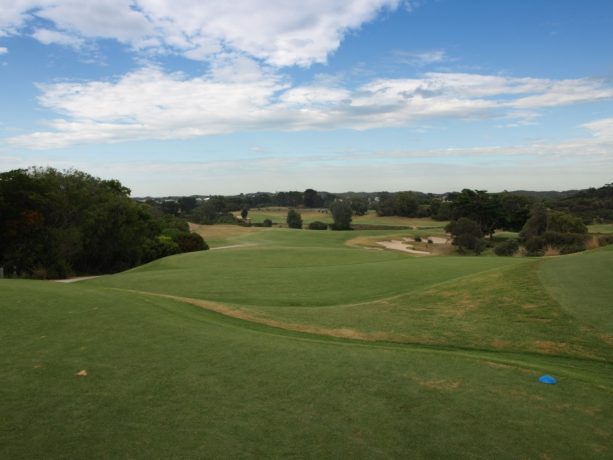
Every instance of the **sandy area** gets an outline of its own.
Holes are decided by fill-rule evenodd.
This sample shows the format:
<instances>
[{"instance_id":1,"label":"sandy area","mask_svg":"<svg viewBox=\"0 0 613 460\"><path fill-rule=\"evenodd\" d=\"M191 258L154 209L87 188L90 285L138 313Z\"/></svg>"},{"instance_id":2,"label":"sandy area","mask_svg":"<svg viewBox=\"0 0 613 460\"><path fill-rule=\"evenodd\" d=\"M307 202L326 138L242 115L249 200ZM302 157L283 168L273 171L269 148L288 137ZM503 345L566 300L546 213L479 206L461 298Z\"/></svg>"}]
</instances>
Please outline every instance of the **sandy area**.
<instances>
[{"instance_id":1,"label":"sandy area","mask_svg":"<svg viewBox=\"0 0 613 460\"><path fill-rule=\"evenodd\" d=\"M449 243L449 238L431 236L424 239L427 241L430 240L435 244L445 244Z\"/></svg>"},{"instance_id":2,"label":"sandy area","mask_svg":"<svg viewBox=\"0 0 613 460\"><path fill-rule=\"evenodd\" d=\"M407 246L406 241L396 240L389 241L383 241L376 243L389 249L397 250L414 254L426 255L430 255L430 252L424 251L414 250L411 246Z\"/></svg>"}]
</instances>

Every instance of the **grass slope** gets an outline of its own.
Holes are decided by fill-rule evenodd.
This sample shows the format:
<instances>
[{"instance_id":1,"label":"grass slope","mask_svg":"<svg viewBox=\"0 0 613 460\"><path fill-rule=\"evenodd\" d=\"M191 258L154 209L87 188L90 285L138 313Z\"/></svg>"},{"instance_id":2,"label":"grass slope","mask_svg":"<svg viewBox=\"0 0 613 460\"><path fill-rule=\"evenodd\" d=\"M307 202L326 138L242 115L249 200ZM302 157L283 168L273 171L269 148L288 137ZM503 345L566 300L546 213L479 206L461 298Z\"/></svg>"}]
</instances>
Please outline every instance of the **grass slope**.
<instances>
[{"instance_id":1,"label":"grass slope","mask_svg":"<svg viewBox=\"0 0 613 460\"><path fill-rule=\"evenodd\" d=\"M613 336L613 246L608 246L601 249L548 260L543 264L539 273L549 292L569 314L583 321L592 327L604 329Z\"/></svg>"},{"instance_id":2,"label":"grass slope","mask_svg":"<svg viewBox=\"0 0 613 460\"><path fill-rule=\"evenodd\" d=\"M583 363L581 370L570 360L489 355L481 352L441 352L421 348L342 341L286 332L227 318L177 302L89 286L3 280L0 284L2 354L0 358L0 454L1 458L71 457L139 458L236 457L399 458L467 457L478 458L607 458L611 433L611 388L595 378L609 371L594 363ZM576 370L564 373L556 387L542 385L535 380L540 373L574 366ZM87 377L77 377L76 372L87 369Z\"/></svg>"},{"instance_id":3,"label":"grass slope","mask_svg":"<svg viewBox=\"0 0 613 460\"><path fill-rule=\"evenodd\" d=\"M370 232L316 232L273 229L227 234L218 228L218 243L249 244L253 246L173 256L124 273L73 284L0 279L0 458L75 457L134 458L248 457L377 458L610 458L613 432L612 340L608 325L612 250L602 249L583 254L546 259L478 257L413 257L398 253L345 246L357 233L369 238ZM536 379L547 372L560 378L557 386L541 385ZM189 298L175 300L158 294Z\"/></svg>"}]
</instances>

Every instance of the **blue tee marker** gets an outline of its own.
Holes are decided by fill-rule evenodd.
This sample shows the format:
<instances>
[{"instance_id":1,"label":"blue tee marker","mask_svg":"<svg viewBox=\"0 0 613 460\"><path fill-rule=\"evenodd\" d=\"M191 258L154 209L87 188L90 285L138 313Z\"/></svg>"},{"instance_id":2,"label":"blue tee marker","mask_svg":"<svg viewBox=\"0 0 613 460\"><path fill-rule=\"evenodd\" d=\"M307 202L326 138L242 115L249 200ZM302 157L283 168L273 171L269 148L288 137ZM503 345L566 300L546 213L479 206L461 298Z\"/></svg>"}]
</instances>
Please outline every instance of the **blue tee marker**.
<instances>
[{"instance_id":1,"label":"blue tee marker","mask_svg":"<svg viewBox=\"0 0 613 460\"><path fill-rule=\"evenodd\" d=\"M539 378L539 380L540 382L546 384L552 385L557 383L557 379L552 376L548 375L544 375Z\"/></svg>"}]
</instances>

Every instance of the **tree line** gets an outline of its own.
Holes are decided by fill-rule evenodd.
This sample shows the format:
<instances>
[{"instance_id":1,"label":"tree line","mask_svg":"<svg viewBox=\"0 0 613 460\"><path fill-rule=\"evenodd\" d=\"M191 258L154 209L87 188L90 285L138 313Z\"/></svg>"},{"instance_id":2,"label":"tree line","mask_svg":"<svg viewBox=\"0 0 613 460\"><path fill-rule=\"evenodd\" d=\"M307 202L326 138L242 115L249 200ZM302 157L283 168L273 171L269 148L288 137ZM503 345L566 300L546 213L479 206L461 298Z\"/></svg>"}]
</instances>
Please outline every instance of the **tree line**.
<instances>
[{"instance_id":1,"label":"tree line","mask_svg":"<svg viewBox=\"0 0 613 460\"><path fill-rule=\"evenodd\" d=\"M31 168L13 170L0 174L0 264L5 275L15 275L42 278L61 278L76 274L97 274L117 272L167 255L209 248L200 236L190 232L186 220L156 212L149 206L130 199L130 190L115 180L101 180L83 172L73 170L61 171L51 168Z\"/></svg>"}]
</instances>

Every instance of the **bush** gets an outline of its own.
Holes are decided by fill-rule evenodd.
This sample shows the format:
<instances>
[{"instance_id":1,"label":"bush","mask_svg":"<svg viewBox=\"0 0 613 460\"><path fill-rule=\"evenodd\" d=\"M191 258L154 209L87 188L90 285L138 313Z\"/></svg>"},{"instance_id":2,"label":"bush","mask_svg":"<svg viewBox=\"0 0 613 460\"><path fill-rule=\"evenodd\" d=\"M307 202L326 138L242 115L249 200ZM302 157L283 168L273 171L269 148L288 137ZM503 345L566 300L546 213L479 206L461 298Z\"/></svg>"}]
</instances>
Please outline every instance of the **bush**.
<instances>
[{"instance_id":1,"label":"bush","mask_svg":"<svg viewBox=\"0 0 613 460\"><path fill-rule=\"evenodd\" d=\"M328 225L326 223L319 221L314 221L309 224L308 227L311 230L326 230L328 229Z\"/></svg>"},{"instance_id":2,"label":"bush","mask_svg":"<svg viewBox=\"0 0 613 460\"><path fill-rule=\"evenodd\" d=\"M575 253L583 251L586 249L584 244L569 244L571 245L562 246L560 249L560 254L563 255Z\"/></svg>"},{"instance_id":3,"label":"bush","mask_svg":"<svg viewBox=\"0 0 613 460\"><path fill-rule=\"evenodd\" d=\"M577 246L582 245L585 249L585 244L588 238L589 240L589 235L581 233L564 233L552 231L546 231L542 236L546 244L556 247L560 248L564 246Z\"/></svg>"},{"instance_id":4,"label":"bush","mask_svg":"<svg viewBox=\"0 0 613 460\"><path fill-rule=\"evenodd\" d=\"M184 232L179 234L173 239L178 245L182 253L183 252L191 252L204 250L208 250L209 247L204 240L199 234L193 233L188 233Z\"/></svg>"},{"instance_id":5,"label":"bush","mask_svg":"<svg viewBox=\"0 0 613 460\"><path fill-rule=\"evenodd\" d=\"M273 224L271 219L264 219L263 223L262 224L263 227L272 227L272 223Z\"/></svg>"},{"instance_id":6,"label":"bush","mask_svg":"<svg viewBox=\"0 0 613 460\"><path fill-rule=\"evenodd\" d=\"M234 224L238 223L236 218L233 214L229 213L218 215L214 223L221 224Z\"/></svg>"},{"instance_id":7,"label":"bush","mask_svg":"<svg viewBox=\"0 0 613 460\"><path fill-rule=\"evenodd\" d=\"M543 255L546 243L543 237L537 236L533 236L535 237L528 238L525 243L526 252L528 256L539 256Z\"/></svg>"},{"instance_id":8,"label":"bush","mask_svg":"<svg viewBox=\"0 0 613 460\"><path fill-rule=\"evenodd\" d=\"M415 236L414 239L415 242L421 242L422 240L421 236Z\"/></svg>"},{"instance_id":9,"label":"bush","mask_svg":"<svg viewBox=\"0 0 613 460\"><path fill-rule=\"evenodd\" d=\"M508 240L504 242L497 245L494 250L495 254L499 256L513 256L517 252L519 248L519 243L515 240Z\"/></svg>"},{"instance_id":10,"label":"bush","mask_svg":"<svg viewBox=\"0 0 613 460\"><path fill-rule=\"evenodd\" d=\"M598 243L600 246L604 246L608 245L613 244L613 235L603 235L605 236L600 236L598 239Z\"/></svg>"}]
</instances>

